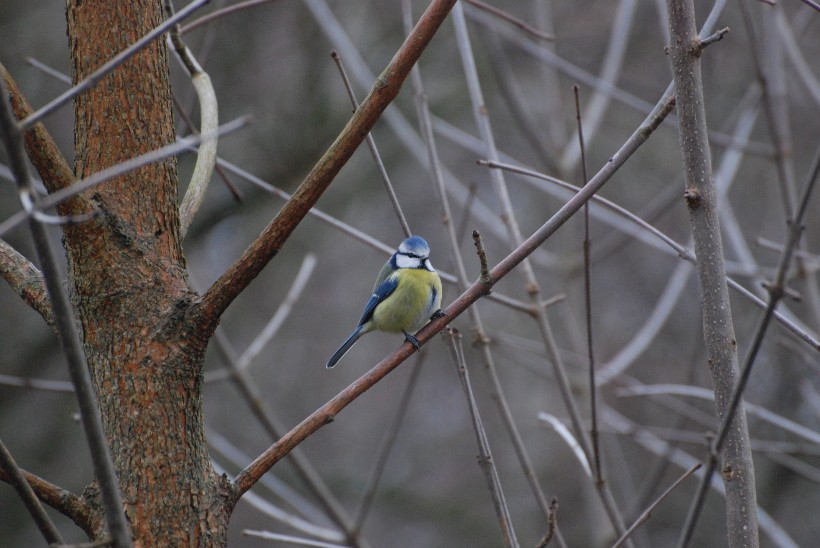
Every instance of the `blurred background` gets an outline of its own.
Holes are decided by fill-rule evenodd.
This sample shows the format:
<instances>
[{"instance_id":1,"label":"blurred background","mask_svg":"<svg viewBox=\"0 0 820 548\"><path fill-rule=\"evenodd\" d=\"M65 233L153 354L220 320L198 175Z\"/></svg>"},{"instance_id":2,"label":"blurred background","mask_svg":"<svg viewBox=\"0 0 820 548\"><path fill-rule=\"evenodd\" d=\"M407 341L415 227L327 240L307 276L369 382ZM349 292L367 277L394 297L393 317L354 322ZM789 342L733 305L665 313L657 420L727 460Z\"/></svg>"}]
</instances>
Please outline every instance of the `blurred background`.
<instances>
[{"instance_id":1,"label":"blurred background","mask_svg":"<svg viewBox=\"0 0 820 548\"><path fill-rule=\"evenodd\" d=\"M352 108L330 51L337 50L360 100L403 41L402 2L379 0L282 0L227 15L186 32L183 37L214 81L222 123L250 114L252 125L219 141L224 174L241 198L217 175L184 243L192 284L203 291L228 267L271 219L348 120ZM275 440L225 371L225 347L247 361L247 372L266 412L285 432L400 345L401 336L374 333L362 339L334 370L325 370L326 360L356 325L378 270L404 236L368 149L362 146L282 250L225 315L207 358L205 410L214 462L233 475ZM513 22L468 2L463 5L486 108L501 160L582 185L572 85L579 85L589 177L595 174L638 127L671 82L665 1L492 0ZM703 350L699 297L695 269L659 238L594 203L590 209L592 329L599 378L599 438L605 479L627 524L704 453L704 434L715 429L712 385ZM500 546L501 538L458 375L440 336L300 446L301 457L370 547ZM820 13L799 2L747 2L745 19L738 2L695 2L700 25L715 5L724 6L712 28L732 30L703 53L703 76L727 265L731 278L765 300L761 282L771 277L786 237L787 219L820 142ZM820 355L816 346L820 324L820 299L817 292L820 245L820 197L815 192L789 285L802 299L785 299L782 310L795 327L771 325L746 393L755 457L762 546L811 545L820 535L820 523L806 517L820 505ZM569 546L604 546L615 539L592 480L545 415L572 428L536 323L528 314L485 298L477 305L501 388L546 499L557 496L560 533ZM23 468L78 494L91 481L91 466L55 333L4 284L0 285L0 436ZM480 274L470 232L480 230L491 267L513 250L490 169L475 163L487 156L473 111L451 15L418 64L462 254L471 282ZM411 229L428 240L437 270L457 272L410 80L372 133ZM583 419L590 419L581 215L574 216L531 259L543 301L558 297L546 310ZM35 108L64 92L69 69L63 5L56 2L5 0L0 15L0 58ZM691 249L675 117L671 116L599 193ZM535 546L548 529L499 413L473 323L466 313L452 323L461 332L472 385L518 540ZM240 502L232 518L232 546L278 545L241 535L245 529L309 536L281 511L327 530L335 529L321 501L291 461L286 459ZM571 196L550 183L505 172L514 214L526 238ZM697 481L691 477L657 508L633 538L637 546L668 546L677 540ZM11 487L0 486L0 546L38 546L43 541ZM695 545L722 545L726 540L724 498L712 489L695 537ZM196 97L176 59L171 60L180 136L190 133L186 117L198 123ZM733 290L732 307L741 360L763 310ZM69 161L73 158L72 111L64 107L45 122ZM20 209L4 155L0 156L0 221ZM494 288L496 293L528 304L527 278L517 269ZM20 227L2 238L34 261L27 231ZM376 463L385 464L367 513L359 511ZM53 513L66 538L82 542L82 531ZM182 191L194 165L191 154L179 158ZM214 0L187 23L231 3ZM456 285L446 283L444 304L460 295ZM251 346L277 314L271 336ZM763 96L758 73L762 65L769 87ZM427 3L412 2L414 20Z\"/></svg>"}]
</instances>

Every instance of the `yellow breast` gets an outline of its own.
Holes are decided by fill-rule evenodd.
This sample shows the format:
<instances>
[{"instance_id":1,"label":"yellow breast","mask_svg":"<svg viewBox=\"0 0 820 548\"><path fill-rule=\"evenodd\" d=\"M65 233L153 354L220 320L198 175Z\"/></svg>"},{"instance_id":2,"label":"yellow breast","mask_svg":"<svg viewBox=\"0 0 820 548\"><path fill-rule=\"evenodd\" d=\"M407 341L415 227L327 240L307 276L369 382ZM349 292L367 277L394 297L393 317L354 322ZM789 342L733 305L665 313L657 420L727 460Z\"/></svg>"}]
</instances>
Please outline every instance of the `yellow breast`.
<instances>
[{"instance_id":1,"label":"yellow breast","mask_svg":"<svg viewBox=\"0 0 820 548\"><path fill-rule=\"evenodd\" d=\"M395 291L386 299L375 308L372 320L375 329L391 332L408 332L412 334L426 324L433 313L440 308L441 298L441 283L437 273L421 269L402 269L392 275L398 277L399 282Z\"/></svg>"}]
</instances>

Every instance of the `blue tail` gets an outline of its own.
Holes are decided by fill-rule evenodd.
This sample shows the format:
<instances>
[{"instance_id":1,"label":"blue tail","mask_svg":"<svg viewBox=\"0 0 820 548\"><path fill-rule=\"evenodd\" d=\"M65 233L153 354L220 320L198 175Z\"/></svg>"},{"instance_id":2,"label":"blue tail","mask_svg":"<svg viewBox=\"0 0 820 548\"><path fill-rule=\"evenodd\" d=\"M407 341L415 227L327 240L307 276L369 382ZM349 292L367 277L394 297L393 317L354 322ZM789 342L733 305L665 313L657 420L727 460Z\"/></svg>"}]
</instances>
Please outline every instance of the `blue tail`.
<instances>
[{"instance_id":1,"label":"blue tail","mask_svg":"<svg viewBox=\"0 0 820 548\"><path fill-rule=\"evenodd\" d=\"M361 324L339 348L328 361L326 368L333 368L339 360L345 355L360 337L364 334L363 328Z\"/></svg>"}]
</instances>

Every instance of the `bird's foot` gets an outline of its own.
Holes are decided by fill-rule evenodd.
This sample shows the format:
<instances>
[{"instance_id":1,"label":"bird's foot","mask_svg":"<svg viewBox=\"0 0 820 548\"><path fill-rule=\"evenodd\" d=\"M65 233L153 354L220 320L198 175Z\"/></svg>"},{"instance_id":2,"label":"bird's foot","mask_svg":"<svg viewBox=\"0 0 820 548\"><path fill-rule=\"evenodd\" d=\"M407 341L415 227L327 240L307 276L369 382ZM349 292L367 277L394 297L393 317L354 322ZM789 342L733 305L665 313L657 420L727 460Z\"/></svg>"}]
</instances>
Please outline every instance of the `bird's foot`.
<instances>
[{"instance_id":1,"label":"bird's foot","mask_svg":"<svg viewBox=\"0 0 820 548\"><path fill-rule=\"evenodd\" d=\"M403 332L405 336L405 340L413 345L417 351L420 349L420 344L417 338L409 333L407 332Z\"/></svg>"},{"instance_id":2,"label":"bird's foot","mask_svg":"<svg viewBox=\"0 0 820 548\"><path fill-rule=\"evenodd\" d=\"M438 309L430 318L431 321L444 317L448 316L447 315L442 309Z\"/></svg>"}]
</instances>

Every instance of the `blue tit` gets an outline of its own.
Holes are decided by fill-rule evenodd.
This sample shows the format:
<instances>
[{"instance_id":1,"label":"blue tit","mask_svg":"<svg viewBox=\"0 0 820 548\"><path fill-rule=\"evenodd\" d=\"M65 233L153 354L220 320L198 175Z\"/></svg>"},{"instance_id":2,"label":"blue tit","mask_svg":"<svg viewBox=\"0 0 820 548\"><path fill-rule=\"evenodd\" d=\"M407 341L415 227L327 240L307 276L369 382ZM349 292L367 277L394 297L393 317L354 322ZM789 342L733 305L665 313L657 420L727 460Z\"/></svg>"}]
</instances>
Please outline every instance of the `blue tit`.
<instances>
[{"instance_id":1,"label":"blue tit","mask_svg":"<svg viewBox=\"0 0 820 548\"><path fill-rule=\"evenodd\" d=\"M419 348L419 342L413 334L431 320L444 314L440 309L442 294L442 286L440 278L429 259L430 250L427 242L419 236L411 236L402 242L396 251L382 268L376 281L373 292L365 307L357 328L333 355L328 362L326 368L332 368L344 356L361 336L375 330L404 333L406 341Z\"/></svg>"}]
</instances>

